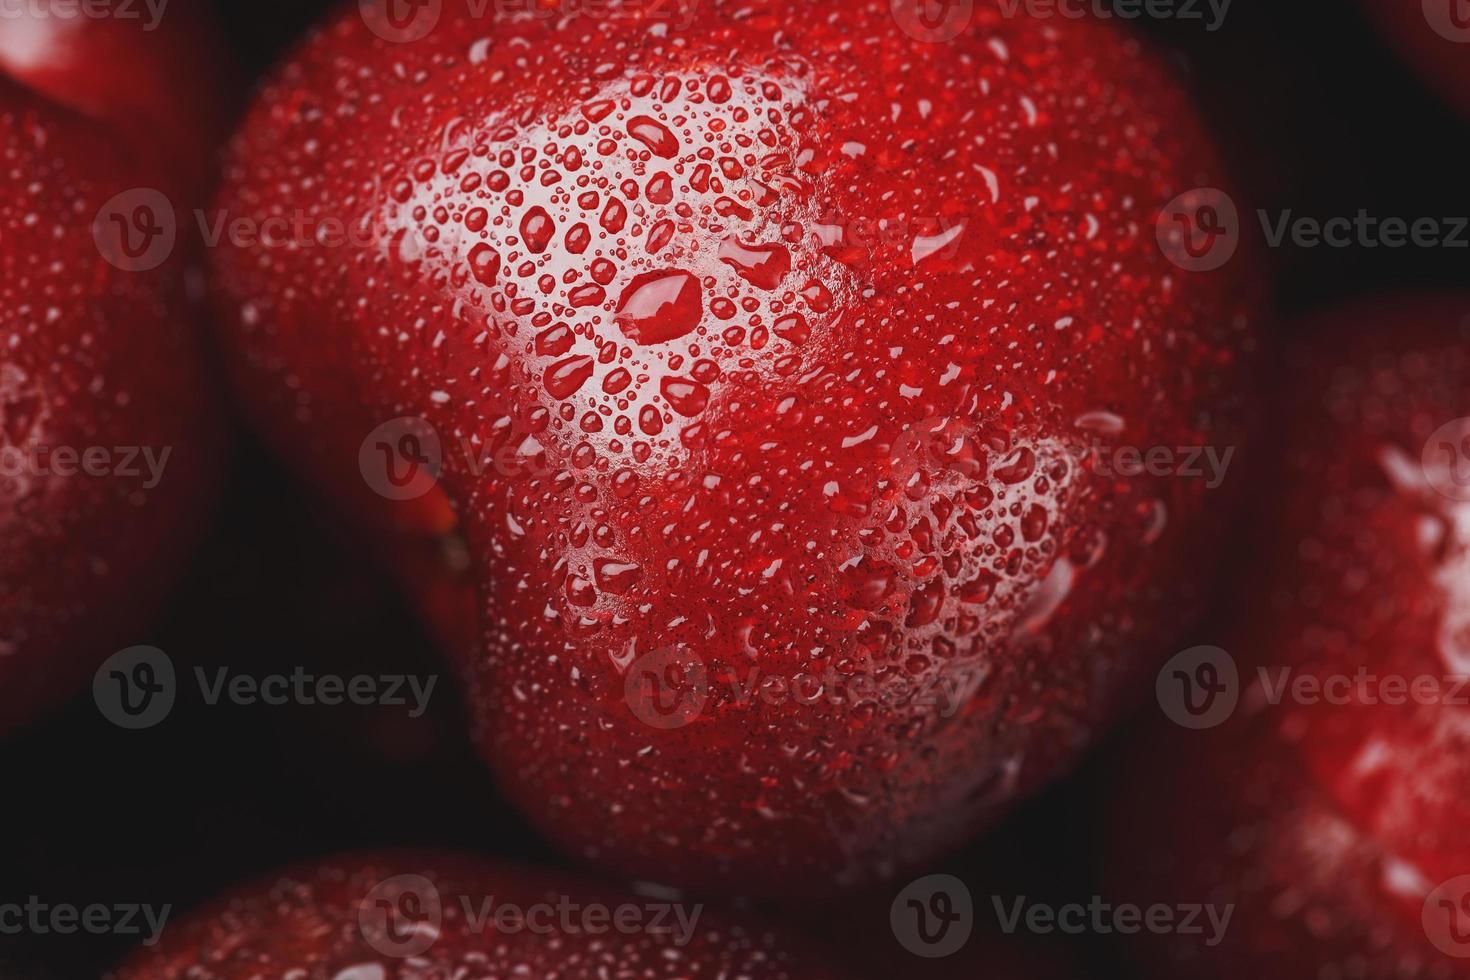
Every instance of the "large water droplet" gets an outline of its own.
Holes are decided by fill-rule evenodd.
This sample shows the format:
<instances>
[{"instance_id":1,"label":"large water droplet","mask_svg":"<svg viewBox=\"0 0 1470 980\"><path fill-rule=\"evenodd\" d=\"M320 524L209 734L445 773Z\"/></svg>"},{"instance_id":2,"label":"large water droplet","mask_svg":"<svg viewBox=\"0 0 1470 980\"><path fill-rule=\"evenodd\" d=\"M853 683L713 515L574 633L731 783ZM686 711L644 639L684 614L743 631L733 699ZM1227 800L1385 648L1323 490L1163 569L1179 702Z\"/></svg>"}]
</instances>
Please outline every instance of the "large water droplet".
<instances>
[{"instance_id":1,"label":"large water droplet","mask_svg":"<svg viewBox=\"0 0 1470 980\"><path fill-rule=\"evenodd\" d=\"M631 118L628 123L628 132L657 155L664 158L674 158L679 148L679 142L676 136L664 125L651 117L644 115L639 115Z\"/></svg>"},{"instance_id":2,"label":"large water droplet","mask_svg":"<svg viewBox=\"0 0 1470 980\"><path fill-rule=\"evenodd\" d=\"M642 568L637 564L615 559L599 559L594 564L594 573L598 586L608 593L623 595L638 582L642 574Z\"/></svg>"},{"instance_id":3,"label":"large water droplet","mask_svg":"<svg viewBox=\"0 0 1470 980\"><path fill-rule=\"evenodd\" d=\"M662 394L674 410L687 417L695 417L705 410L710 394L709 389L703 384L689 379L679 378L665 378L661 384Z\"/></svg>"},{"instance_id":4,"label":"large water droplet","mask_svg":"<svg viewBox=\"0 0 1470 980\"><path fill-rule=\"evenodd\" d=\"M577 392L592 374L596 365L592 356L580 355L571 357L552 365L545 373L544 382L547 391L556 398L566 398Z\"/></svg>"},{"instance_id":5,"label":"large water droplet","mask_svg":"<svg viewBox=\"0 0 1470 980\"><path fill-rule=\"evenodd\" d=\"M636 276L624 291L619 302L616 317L625 335L635 342L644 345L667 342L686 335L697 327L702 317L702 293L698 282L692 274L681 270L661 270Z\"/></svg>"},{"instance_id":6,"label":"large water droplet","mask_svg":"<svg viewBox=\"0 0 1470 980\"><path fill-rule=\"evenodd\" d=\"M529 210L523 218L520 226L523 240L530 251L538 254L545 251L555 232L555 223L545 209L538 206Z\"/></svg>"},{"instance_id":7,"label":"large water droplet","mask_svg":"<svg viewBox=\"0 0 1470 980\"><path fill-rule=\"evenodd\" d=\"M488 245L482 243L476 245L469 254L469 259L472 273L478 281L487 286L493 286L496 282L501 263L501 259L497 252Z\"/></svg>"},{"instance_id":8,"label":"large water droplet","mask_svg":"<svg viewBox=\"0 0 1470 980\"><path fill-rule=\"evenodd\" d=\"M778 244L764 245L748 245L740 242L732 235L722 243L718 255L720 260L733 267L742 278L759 288L773 289L780 283L791 267L791 258L786 248Z\"/></svg>"}]
</instances>

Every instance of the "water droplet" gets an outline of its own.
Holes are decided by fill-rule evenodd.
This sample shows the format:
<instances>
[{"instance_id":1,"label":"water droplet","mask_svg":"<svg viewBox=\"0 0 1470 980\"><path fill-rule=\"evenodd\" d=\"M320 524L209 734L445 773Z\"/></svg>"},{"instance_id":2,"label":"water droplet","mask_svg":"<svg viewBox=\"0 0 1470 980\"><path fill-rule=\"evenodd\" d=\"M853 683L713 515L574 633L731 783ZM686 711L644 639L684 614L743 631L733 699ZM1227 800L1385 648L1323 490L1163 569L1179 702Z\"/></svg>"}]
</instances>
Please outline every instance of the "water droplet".
<instances>
[{"instance_id":1,"label":"water droplet","mask_svg":"<svg viewBox=\"0 0 1470 980\"><path fill-rule=\"evenodd\" d=\"M624 291L618 305L616 318L625 335L635 342L644 345L666 342L687 335L699 325L703 311L702 291L693 274L680 270L661 270L636 276Z\"/></svg>"},{"instance_id":2,"label":"water droplet","mask_svg":"<svg viewBox=\"0 0 1470 980\"><path fill-rule=\"evenodd\" d=\"M777 319L773 327L775 333L782 338L794 344L802 344L810 337L810 327L805 317L799 313L794 313Z\"/></svg>"},{"instance_id":3,"label":"water droplet","mask_svg":"<svg viewBox=\"0 0 1470 980\"><path fill-rule=\"evenodd\" d=\"M628 123L628 132L657 155L664 158L674 158L679 148L679 142L676 136L664 125L651 117L644 115L639 115L631 118Z\"/></svg>"},{"instance_id":4,"label":"water droplet","mask_svg":"<svg viewBox=\"0 0 1470 980\"><path fill-rule=\"evenodd\" d=\"M472 273L479 282L487 286L493 286L496 282L501 263L501 259L498 253L488 245L482 243L477 245L470 251L469 258Z\"/></svg>"},{"instance_id":5,"label":"water droplet","mask_svg":"<svg viewBox=\"0 0 1470 980\"><path fill-rule=\"evenodd\" d=\"M1030 448L1022 447L1014 451L995 472L995 476L1006 484L1018 484L1030 477L1035 470L1036 460L1035 454Z\"/></svg>"},{"instance_id":6,"label":"water droplet","mask_svg":"<svg viewBox=\"0 0 1470 980\"><path fill-rule=\"evenodd\" d=\"M674 410L687 417L695 417L705 410L710 394L709 389L703 384L689 379L677 378L665 378L661 384L661 392Z\"/></svg>"},{"instance_id":7,"label":"water droplet","mask_svg":"<svg viewBox=\"0 0 1470 980\"><path fill-rule=\"evenodd\" d=\"M966 225L963 221L952 227L933 236L916 236L911 246L911 260L916 266L925 259L938 253L953 252L953 247L965 231Z\"/></svg>"},{"instance_id":8,"label":"water droplet","mask_svg":"<svg viewBox=\"0 0 1470 980\"><path fill-rule=\"evenodd\" d=\"M545 389L556 398L566 398L576 393L593 373L595 365L594 358L585 354L568 358L549 367L544 376Z\"/></svg>"},{"instance_id":9,"label":"water droplet","mask_svg":"<svg viewBox=\"0 0 1470 980\"><path fill-rule=\"evenodd\" d=\"M604 591L618 595L626 594L641 578L642 568L637 564L615 559L599 559L594 564L594 572L597 583Z\"/></svg>"},{"instance_id":10,"label":"water droplet","mask_svg":"<svg viewBox=\"0 0 1470 980\"><path fill-rule=\"evenodd\" d=\"M791 257L786 248L778 244L762 245L745 245L732 236L722 243L718 255L720 260L733 267L742 278L759 288L774 289L791 269Z\"/></svg>"},{"instance_id":11,"label":"water droplet","mask_svg":"<svg viewBox=\"0 0 1470 980\"><path fill-rule=\"evenodd\" d=\"M528 211L522 220L520 228L525 245L531 252L539 254L545 251L555 232L555 223L545 209L538 206Z\"/></svg>"}]
</instances>

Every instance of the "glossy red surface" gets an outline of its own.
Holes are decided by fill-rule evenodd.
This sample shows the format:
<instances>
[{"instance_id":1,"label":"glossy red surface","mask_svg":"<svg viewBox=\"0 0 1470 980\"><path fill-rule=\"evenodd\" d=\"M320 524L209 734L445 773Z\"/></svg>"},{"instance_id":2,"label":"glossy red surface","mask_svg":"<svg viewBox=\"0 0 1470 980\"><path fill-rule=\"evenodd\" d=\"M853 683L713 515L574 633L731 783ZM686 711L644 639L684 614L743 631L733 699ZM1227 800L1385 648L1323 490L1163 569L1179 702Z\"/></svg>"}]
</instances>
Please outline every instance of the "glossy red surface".
<instances>
[{"instance_id":1,"label":"glossy red surface","mask_svg":"<svg viewBox=\"0 0 1470 980\"><path fill-rule=\"evenodd\" d=\"M987 2L955 41L927 44L898 27L886 2L703 4L672 22L654 6L608 6L604 16L471 18L454 2L422 40L396 44L372 33L353 9L322 26L266 84L232 148L219 207L254 221L300 219L308 233L289 243L226 244L214 255L226 335L250 411L282 450L370 524L464 541L477 588L477 643L460 649L481 750L514 800L568 852L620 872L668 882L790 896L881 877L965 838L1074 761L1203 601L1230 495L1193 478L1125 476L1090 462L1091 447L1240 447L1247 428L1256 285L1245 257L1212 274L1176 269L1155 241L1159 210L1183 191L1224 181L1188 104L1161 68L1124 35L1088 22L1005 17ZM359 452L377 427L401 415L426 418L442 445L444 475L433 492L398 507L374 496ZM433 595L439 575L418 569L408 587ZM326 230L346 228L354 242L324 245Z\"/></svg>"},{"instance_id":2,"label":"glossy red surface","mask_svg":"<svg viewBox=\"0 0 1470 980\"><path fill-rule=\"evenodd\" d=\"M1282 465L1262 495L1266 514L1253 563L1263 574L1244 594L1230 651L1240 665L1241 702L1229 721L1206 732L1152 730L1135 756L1128 788L1116 796L1118 831L1112 869L1120 891L1137 902L1208 901L1237 906L1224 943L1205 949L1195 937L1152 938L1140 947L1158 976L1296 978L1313 976L1470 977L1470 943L1447 941L1470 926L1470 880L1440 889L1470 871L1470 846L1463 831L1470 816L1470 593L1466 592L1470 496L1463 491L1464 448L1440 435L1441 427L1470 413L1470 298L1405 296L1325 315L1309 339L1290 349L1278 413L1283 420Z\"/></svg>"},{"instance_id":3,"label":"glossy red surface","mask_svg":"<svg viewBox=\"0 0 1470 980\"><path fill-rule=\"evenodd\" d=\"M205 34L185 34L183 14L155 35L115 20L38 18L21 10L0 35L0 450L0 731L30 719L45 704L69 692L120 644L130 645L197 532L212 493L221 427L206 386L185 288L186 234L167 262L138 272L109 263L94 237L94 223L116 195L145 189L169 196L180 212L206 181L204 162L223 124L220 88L201 76L195 89L176 100L168 75L204 58Z\"/></svg>"},{"instance_id":4,"label":"glossy red surface","mask_svg":"<svg viewBox=\"0 0 1470 980\"><path fill-rule=\"evenodd\" d=\"M116 972L117 980L247 980L264 976L364 980L470 977L554 977L560 980L738 978L745 980L835 980L846 975L823 963L823 955L763 925L733 921L701 905L664 896L633 895L569 878L458 854L392 853L346 856L297 867L233 891L165 931L157 947L139 949Z\"/></svg>"}]
</instances>

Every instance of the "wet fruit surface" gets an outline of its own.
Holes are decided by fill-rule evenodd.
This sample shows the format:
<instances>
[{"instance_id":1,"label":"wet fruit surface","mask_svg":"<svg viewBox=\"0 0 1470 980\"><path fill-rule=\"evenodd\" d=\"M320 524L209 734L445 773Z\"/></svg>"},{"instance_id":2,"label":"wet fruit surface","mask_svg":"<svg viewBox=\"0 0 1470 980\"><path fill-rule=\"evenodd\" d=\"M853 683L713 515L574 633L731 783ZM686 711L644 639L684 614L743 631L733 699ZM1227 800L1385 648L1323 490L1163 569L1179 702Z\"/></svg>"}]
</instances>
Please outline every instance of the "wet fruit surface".
<instances>
[{"instance_id":1,"label":"wet fruit surface","mask_svg":"<svg viewBox=\"0 0 1470 980\"><path fill-rule=\"evenodd\" d=\"M1262 495L1267 512L1254 560L1272 573L1244 594L1229 650L1239 665L1238 707L1208 731L1155 731L1138 753L1128 792L1118 794L1120 830L1113 877L1127 896L1234 904L1234 919L1221 947L1207 950L1194 937L1149 938L1142 949L1159 976L1295 978L1313 976L1469 977L1470 851L1463 830L1470 815L1470 649L1467 645L1467 483L1470 388L1466 298L1396 297L1323 318L1312 338L1289 351L1279 416L1292 420L1281 437L1282 465Z\"/></svg>"},{"instance_id":2,"label":"wet fruit surface","mask_svg":"<svg viewBox=\"0 0 1470 980\"><path fill-rule=\"evenodd\" d=\"M202 167L210 132L203 103L221 93L204 82L171 112L159 108L146 127L134 100L161 94L149 82L187 62L183 50L204 54L203 40L168 30L153 36L111 21L8 17L0 44L0 540L0 731L30 718L47 700L72 691L120 643L130 640L193 538L208 503L217 429L187 308L182 255L163 256L146 268L108 260L98 243L111 214L137 233L160 230L164 218L145 207L166 189L181 203L205 180ZM187 129L191 157L181 149Z\"/></svg>"},{"instance_id":3,"label":"wet fruit surface","mask_svg":"<svg viewBox=\"0 0 1470 980\"><path fill-rule=\"evenodd\" d=\"M904 33L883 2L706 4L686 23L616 4L610 16L474 19L454 4L422 40L395 44L371 33L354 10L328 23L268 83L233 149L220 207L258 220L302 215L309 234L287 245L227 245L216 254L222 317L251 410L280 447L343 500L371 498L358 455L369 432L398 417L425 418L438 438L443 473L434 491L394 511L404 524L464 539L478 588L478 644L462 651L480 746L511 796L560 844L582 858L655 880L788 894L879 877L963 838L1069 763L1152 666L1151 657L1191 616L1212 571L1211 542L1227 514L1227 495L1181 474L1127 476L1097 462L1117 447L1233 450L1244 437L1253 291L1245 261L1207 275L1175 268L1155 240L1159 209L1187 189L1220 181L1219 166L1169 79L1130 41L1093 23L1006 18L988 3L954 42L929 45ZM363 233L341 248L323 245L327 222Z\"/></svg>"},{"instance_id":4,"label":"wet fruit surface","mask_svg":"<svg viewBox=\"0 0 1470 980\"><path fill-rule=\"evenodd\" d=\"M640 896L460 854L387 853L343 857L300 866L230 893L166 932L156 948L139 950L116 974L118 980L239 980L268 976L321 980L436 980L451 977L552 977L574 980L685 978L743 978L747 980L834 980L841 975L815 954L763 926L735 923L702 906L662 896Z\"/></svg>"}]
</instances>

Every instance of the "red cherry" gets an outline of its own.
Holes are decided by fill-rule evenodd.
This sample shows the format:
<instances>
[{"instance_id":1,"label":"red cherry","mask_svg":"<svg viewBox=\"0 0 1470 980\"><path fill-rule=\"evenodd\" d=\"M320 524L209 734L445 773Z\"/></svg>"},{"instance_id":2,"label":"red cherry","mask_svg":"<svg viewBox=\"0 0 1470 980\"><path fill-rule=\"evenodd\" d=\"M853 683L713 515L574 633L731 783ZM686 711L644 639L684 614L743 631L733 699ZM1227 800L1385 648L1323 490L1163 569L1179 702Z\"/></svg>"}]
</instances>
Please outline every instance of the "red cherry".
<instances>
[{"instance_id":1,"label":"red cherry","mask_svg":"<svg viewBox=\"0 0 1470 980\"><path fill-rule=\"evenodd\" d=\"M117 645L133 640L196 533L213 488L219 424L205 381L184 290L189 195L204 184L209 141L222 122L215 75L201 70L180 97L171 74L206 60L206 37L194 32L183 10L154 34L129 21L54 17L35 6L8 18L0 37L0 232L0 539L0 731L29 720L41 705L74 689Z\"/></svg>"},{"instance_id":2,"label":"red cherry","mask_svg":"<svg viewBox=\"0 0 1470 980\"><path fill-rule=\"evenodd\" d=\"M604 977L677 978L743 977L752 980L835 980L844 974L825 963L826 957L766 926L731 920L701 904L660 893L635 895L565 877L463 855L388 853L341 857L303 865L233 891L164 930L156 946L139 948L116 973L117 980L241 980L267 976L370 980L388 977L556 977L568 980L599 980Z\"/></svg>"},{"instance_id":3,"label":"red cherry","mask_svg":"<svg viewBox=\"0 0 1470 980\"><path fill-rule=\"evenodd\" d=\"M1470 438L1470 297L1399 298L1326 316L1311 338L1291 350L1278 414L1285 426L1260 541L1251 558L1259 582L1241 602L1236 621L1248 624L1229 646L1239 683L1217 668L1211 677L1225 708L1201 731L1154 732L1137 753L1126 791L1120 793L1114 869L1118 891L1139 902L1208 901L1234 912L1222 942L1208 947L1199 935L1147 939L1141 949L1157 976L1293 978L1331 976L1470 977L1470 843L1464 831L1470 818L1470 654L1470 577Z\"/></svg>"},{"instance_id":4,"label":"red cherry","mask_svg":"<svg viewBox=\"0 0 1470 980\"><path fill-rule=\"evenodd\" d=\"M612 869L657 880L791 895L881 877L965 838L1070 764L1148 675L1153 657L1200 605L1227 499L1200 479L1092 466L1094 447L1160 448L1182 466L1187 447L1238 448L1244 432L1254 284L1243 259L1208 274L1181 270L1159 248L1165 204L1219 177L1219 164L1174 85L1130 38L1089 22L1008 17L987 1L955 39L936 43L881 1L797 4L708 2L673 22L659 5L612 5L605 16L477 20L453 3L419 40L386 40L351 10L324 25L266 86L233 146L220 206L255 221L294 214L369 232L343 247L226 244L214 257L228 340L250 409L281 449L371 527L463 539L479 597L449 632L478 637L461 648L480 747L511 796L564 848ZM419 596L438 594L441 578L417 568L402 577ZM414 475L443 471L430 491Z\"/></svg>"},{"instance_id":5,"label":"red cherry","mask_svg":"<svg viewBox=\"0 0 1470 980\"><path fill-rule=\"evenodd\" d=\"M66 16L39 4L17 5L19 16L7 15L6 30L0 32L0 74L22 84L49 104L90 119L128 149L128 155L149 174L152 187L167 179L175 189L192 195L202 192L227 117L225 99L234 77L212 23L206 19L197 0L167 6L118 5L111 16Z\"/></svg>"}]
</instances>

